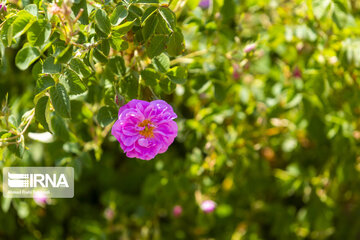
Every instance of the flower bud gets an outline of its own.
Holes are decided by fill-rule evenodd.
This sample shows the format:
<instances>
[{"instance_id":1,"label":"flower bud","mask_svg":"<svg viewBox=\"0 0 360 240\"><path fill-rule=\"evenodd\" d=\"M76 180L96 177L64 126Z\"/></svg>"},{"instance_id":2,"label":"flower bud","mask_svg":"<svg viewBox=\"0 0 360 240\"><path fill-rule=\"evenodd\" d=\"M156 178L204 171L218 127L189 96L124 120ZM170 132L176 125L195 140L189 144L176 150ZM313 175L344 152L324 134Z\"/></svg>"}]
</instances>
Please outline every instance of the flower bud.
<instances>
[{"instance_id":1,"label":"flower bud","mask_svg":"<svg viewBox=\"0 0 360 240\"><path fill-rule=\"evenodd\" d=\"M174 205L173 212L174 217L180 217L182 214L183 209L182 208L180 205L176 205L175 207Z\"/></svg>"},{"instance_id":2,"label":"flower bud","mask_svg":"<svg viewBox=\"0 0 360 240\"><path fill-rule=\"evenodd\" d=\"M110 208L106 208L104 212L104 217L109 221L113 220L115 215L115 214L114 210Z\"/></svg>"},{"instance_id":3,"label":"flower bud","mask_svg":"<svg viewBox=\"0 0 360 240\"><path fill-rule=\"evenodd\" d=\"M256 43L251 43L253 44L249 44L244 47L243 51L246 53L248 53L252 51L256 48Z\"/></svg>"},{"instance_id":4,"label":"flower bud","mask_svg":"<svg viewBox=\"0 0 360 240\"><path fill-rule=\"evenodd\" d=\"M199 4L199 6L203 9L208 9L210 5L210 0L201 0Z\"/></svg>"},{"instance_id":5,"label":"flower bud","mask_svg":"<svg viewBox=\"0 0 360 240\"><path fill-rule=\"evenodd\" d=\"M206 200L201 203L201 207L202 211L206 213L210 213L214 211L216 207L216 203L214 201L210 200Z\"/></svg>"},{"instance_id":6,"label":"flower bud","mask_svg":"<svg viewBox=\"0 0 360 240\"><path fill-rule=\"evenodd\" d=\"M48 203L48 198L46 194L44 192L40 191L36 191L33 196L33 198L36 204L40 205L44 205Z\"/></svg>"},{"instance_id":7,"label":"flower bud","mask_svg":"<svg viewBox=\"0 0 360 240\"><path fill-rule=\"evenodd\" d=\"M0 15L2 15L6 13L7 9L5 4L0 4Z\"/></svg>"}]
</instances>

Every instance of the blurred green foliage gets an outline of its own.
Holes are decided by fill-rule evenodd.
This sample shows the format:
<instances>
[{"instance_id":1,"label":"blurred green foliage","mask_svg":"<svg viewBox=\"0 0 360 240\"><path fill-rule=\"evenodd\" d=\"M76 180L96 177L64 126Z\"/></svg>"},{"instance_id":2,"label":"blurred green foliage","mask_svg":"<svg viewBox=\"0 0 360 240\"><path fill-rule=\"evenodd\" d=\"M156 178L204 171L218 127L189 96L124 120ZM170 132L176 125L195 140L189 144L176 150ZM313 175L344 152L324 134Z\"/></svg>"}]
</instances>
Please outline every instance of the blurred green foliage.
<instances>
[{"instance_id":1,"label":"blurred green foliage","mask_svg":"<svg viewBox=\"0 0 360 240\"><path fill-rule=\"evenodd\" d=\"M360 120L360 75L360 2L353 0L209 0L209 7L199 7L199 0L149 1L60 1L58 10L45 1L8 1L7 12L1 12L0 49L1 62L0 83L0 98L2 102L0 144L1 168L7 166L73 166L76 172L75 197L71 199L53 199L47 206L39 206L31 199L1 199L0 239L292 239L360 239L360 233ZM126 158L115 139L109 132L119 106L134 98L149 100L160 98L171 104L178 115L179 135L167 152L150 161ZM199 206L206 198L217 202L217 209L211 214L204 214ZM180 217L172 216L172 208L180 204L184 210ZM50 141L37 133L52 132ZM6 138L15 138L15 143L8 145Z\"/></svg>"}]
</instances>

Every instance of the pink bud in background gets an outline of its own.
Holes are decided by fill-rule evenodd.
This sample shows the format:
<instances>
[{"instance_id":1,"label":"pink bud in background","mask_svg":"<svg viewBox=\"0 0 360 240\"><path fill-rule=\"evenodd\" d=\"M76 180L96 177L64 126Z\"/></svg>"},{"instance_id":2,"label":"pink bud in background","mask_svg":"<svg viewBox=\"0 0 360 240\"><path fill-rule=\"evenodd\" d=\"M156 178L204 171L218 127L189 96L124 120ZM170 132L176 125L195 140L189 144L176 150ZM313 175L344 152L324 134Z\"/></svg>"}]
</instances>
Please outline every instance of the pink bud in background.
<instances>
[{"instance_id":1,"label":"pink bud in background","mask_svg":"<svg viewBox=\"0 0 360 240\"><path fill-rule=\"evenodd\" d=\"M239 65L237 63L233 63L233 77L236 81L237 80L240 78Z\"/></svg>"},{"instance_id":2,"label":"pink bud in background","mask_svg":"<svg viewBox=\"0 0 360 240\"><path fill-rule=\"evenodd\" d=\"M246 53L248 53L252 51L256 48L256 43L251 43L253 44L249 44L244 47L243 51Z\"/></svg>"},{"instance_id":3,"label":"pink bud in background","mask_svg":"<svg viewBox=\"0 0 360 240\"><path fill-rule=\"evenodd\" d=\"M50 4L48 7L48 11L52 14L55 15L61 13L62 9L55 3L52 3L54 4Z\"/></svg>"},{"instance_id":4,"label":"pink bud in background","mask_svg":"<svg viewBox=\"0 0 360 240\"><path fill-rule=\"evenodd\" d=\"M40 191L36 191L33 196L34 201L39 205L43 205L47 203L48 202L48 198L47 196L44 192Z\"/></svg>"},{"instance_id":5,"label":"pink bud in background","mask_svg":"<svg viewBox=\"0 0 360 240\"><path fill-rule=\"evenodd\" d=\"M206 200L202 202L201 205L201 210L202 208L203 212L208 213L210 213L214 211L216 207L216 203L214 201L210 200Z\"/></svg>"},{"instance_id":6,"label":"pink bud in background","mask_svg":"<svg viewBox=\"0 0 360 240\"><path fill-rule=\"evenodd\" d=\"M106 208L104 212L104 217L109 221L113 220L113 219L115 215L115 214L114 210L110 208Z\"/></svg>"},{"instance_id":7,"label":"pink bud in background","mask_svg":"<svg viewBox=\"0 0 360 240\"><path fill-rule=\"evenodd\" d=\"M180 217L182 213L183 210L181 206L180 205L176 205L175 207L174 205L173 211L173 215L176 217Z\"/></svg>"},{"instance_id":8,"label":"pink bud in background","mask_svg":"<svg viewBox=\"0 0 360 240\"><path fill-rule=\"evenodd\" d=\"M210 0L201 0L199 4L200 7L204 9L205 9L209 8L210 4Z\"/></svg>"},{"instance_id":9,"label":"pink bud in background","mask_svg":"<svg viewBox=\"0 0 360 240\"><path fill-rule=\"evenodd\" d=\"M2 4L0 4L0 12L6 12L7 10L6 6Z\"/></svg>"},{"instance_id":10,"label":"pink bud in background","mask_svg":"<svg viewBox=\"0 0 360 240\"><path fill-rule=\"evenodd\" d=\"M300 69L297 67L296 66L293 72L293 77L297 78L301 78L302 77L302 73Z\"/></svg>"}]
</instances>

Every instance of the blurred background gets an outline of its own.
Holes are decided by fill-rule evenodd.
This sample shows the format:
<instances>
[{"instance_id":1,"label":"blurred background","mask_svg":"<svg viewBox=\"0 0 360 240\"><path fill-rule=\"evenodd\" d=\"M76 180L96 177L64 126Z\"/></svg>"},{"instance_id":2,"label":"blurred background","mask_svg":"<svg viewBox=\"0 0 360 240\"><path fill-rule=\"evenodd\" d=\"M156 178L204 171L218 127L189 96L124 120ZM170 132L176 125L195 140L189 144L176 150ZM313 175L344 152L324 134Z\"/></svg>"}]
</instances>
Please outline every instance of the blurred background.
<instances>
[{"instance_id":1,"label":"blurred background","mask_svg":"<svg viewBox=\"0 0 360 240\"><path fill-rule=\"evenodd\" d=\"M179 0L171 3L170 7L176 14L179 27L184 34L186 50L183 55L171 60L188 67L188 78L185 84L177 85L174 92L160 97L172 105L178 117L179 134L167 152L150 161L126 158L115 138L109 134L110 127L101 127L96 116L100 102L97 96L108 92L90 93L85 100L72 101L72 121L61 122L58 136L50 142L31 134L40 132L35 123L31 124L25 137L25 149L0 147L0 166L73 166L75 170L75 197L71 199L6 199L1 196L0 223L0 239L263 239L360 239L360 64L360 2L355 0L201 0ZM34 107L33 98L35 93L36 81L31 70L21 71L14 64L18 48L4 48L6 61L2 64L0 74L0 100L4 106L7 98L12 125L19 124L24 113ZM207 200L213 201L214 207L206 208L203 203Z\"/></svg>"}]
</instances>

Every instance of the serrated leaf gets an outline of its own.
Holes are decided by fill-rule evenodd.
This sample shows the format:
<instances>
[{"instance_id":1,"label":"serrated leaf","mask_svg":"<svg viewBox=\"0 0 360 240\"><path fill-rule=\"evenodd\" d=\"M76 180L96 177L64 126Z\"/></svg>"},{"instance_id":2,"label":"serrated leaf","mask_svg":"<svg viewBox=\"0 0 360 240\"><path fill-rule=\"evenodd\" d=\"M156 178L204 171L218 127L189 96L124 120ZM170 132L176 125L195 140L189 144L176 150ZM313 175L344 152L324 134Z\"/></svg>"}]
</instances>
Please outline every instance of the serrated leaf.
<instances>
[{"instance_id":1,"label":"serrated leaf","mask_svg":"<svg viewBox=\"0 0 360 240\"><path fill-rule=\"evenodd\" d=\"M176 15L171 10L167 8L161 7L159 10L159 12L161 16L165 21L170 29L171 29L173 32L176 26Z\"/></svg>"},{"instance_id":2,"label":"serrated leaf","mask_svg":"<svg viewBox=\"0 0 360 240\"><path fill-rule=\"evenodd\" d=\"M35 81L36 80L40 77L40 75L42 72L42 63L43 62L39 61L35 63L32 69L32 75Z\"/></svg>"},{"instance_id":3,"label":"serrated leaf","mask_svg":"<svg viewBox=\"0 0 360 240\"><path fill-rule=\"evenodd\" d=\"M158 18L156 13L154 13L150 16L149 16L143 24L142 32L144 39L145 40L146 40L151 37L155 30L158 23Z\"/></svg>"},{"instance_id":4,"label":"serrated leaf","mask_svg":"<svg viewBox=\"0 0 360 240\"><path fill-rule=\"evenodd\" d=\"M53 130L54 135L59 138L65 141L69 139L69 131L64 120L60 117L56 115L54 115L51 119L51 123Z\"/></svg>"},{"instance_id":5,"label":"serrated leaf","mask_svg":"<svg viewBox=\"0 0 360 240\"><path fill-rule=\"evenodd\" d=\"M117 26L118 25L128 16L128 12L126 7L122 5L118 6L117 6L114 11L111 15L110 17L110 21L113 26Z\"/></svg>"},{"instance_id":6,"label":"serrated leaf","mask_svg":"<svg viewBox=\"0 0 360 240\"><path fill-rule=\"evenodd\" d=\"M101 31L107 35L111 34L110 33L111 28L111 24L109 18L107 17L107 13L103 10L102 9L98 9L95 14L95 20L97 25Z\"/></svg>"},{"instance_id":7,"label":"serrated leaf","mask_svg":"<svg viewBox=\"0 0 360 240\"><path fill-rule=\"evenodd\" d=\"M43 96L43 97L39 99L35 107L35 119L48 131L50 131L51 120L50 117L50 100L48 96Z\"/></svg>"},{"instance_id":8,"label":"serrated leaf","mask_svg":"<svg viewBox=\"0 0 360 240\"><path fill-rule=\"evenodd\" d=\"M26 10L22 10L18 12L15 19L12 23L10 27L12 32L11 36L13 37L11 38L16 38L20 36L26 32L31 26L35 19L35 17L27 11Z\"/></svg>"},{"instance_id":9,"label":"serrated leaf","mask_svg":"<svg viewBox=\"0 0 360 240\"><path fill-rule=\"evenodd\" d=\"M43 64L43 68L42 72L45 73L49 74L53 74L61 72L61 64L54 64L55 58L51 56L47 58L46 58Z\"/></svg>"},{"instance_id":10,"label":"serrated leaf","mask_svg":"<svg viewBox=\"0 0 360 240\"><path fill-rule=\"evenodd\" d=\"M137 97L138 90L139 84L138 80L138 76L132 73L125 78L125 82L124 82L122 87L124 92L125 92L128 98L129 99L133 99Z\"/></svg>"},{"instance_id":11,"label":"serrated leaf","mask_svg":"<svg viewBox=\"0 0 360 240\"><path fill-rule=\"evenodd\" d=\"M54 86L50 88L50 96L52 104L54 107L57 114L65 118L70 118L71 110L70 100L65 88L61 83L59 83Z\"/></svg>"},{"instance_id":12,"label":"serrated leaf","mask_svg":"<svg viewBox=\"0 0 360 240\"><path fill-rule=\"evenodd\" d=\"M86 78L90 76L91 74L90 68L87 66L86 65L81 59L77 58L72 58L69 64L71 69L75 71L77 73L81 75L82 77Z\"/></svg>"},{"instance_id":13,"label":"serrated leaf","mask_svg":"<svg viewBox=\"0 0 360 240\"><path fill-rule=\"evenodd\" d=\"M56 53L55 63L67 63L72 58L73 50L73 46L71 45L66 46L68 47L63 48L59 48Z\"/></svg>"},{"instance_id":14,"label":"serrated leaf","mask_svg":"<svg viewBox=\"0 0 360 240\"><path fill-rule=\"evenodd\" d=\"M55 85L55 82L51 76L42 76L37 80L36 85L36 92L37 94Z\"/></svg>"},{"instance_id":15,"label":"serrated leaf","mask_svg":"<svg viewBox=\"0 0 360 240\"><path fill-rule=\"evenodd\" d=\"M185 68L181 66L177 66L172 68L167 72L167 75L171 81L177 84L184 84L186 82L187 78L187 72L186 68Z\"/></svg>"},{"instance_id":16,"label":"serrated leaf","mask_svg":"<svg viewBox=\"0 0 360 240\"><path fill-rule=\"evenodd\" d=\"M168 26L167 22L166 22L160 14L157 14L158 22L157 27L155 29L155 34L165 34L167 35L171 33L172 31Z\"/></svg>"},{"instance_id":17,"label":"serrated leaf","mask_svg":"<svg viewBox=\"0 0 360 240\"><path fill-rule=\"evenodd\" d=\"M95 48L93 52L93 57L99 62L103 63L107 63L108 61L107 57L100 51L99 50Z\"/></svg>"},{"instance_id":18,"label":"serrated leaf","mask_svg":"<svg viewBox=\"0 0 360 240\"><path fill-rule=\"evenodd\" d=\"M166 41L167 43L168 37L165 35L154 35L150 40L147 47L147 55L151 58L152 58L161 54L164 50L166 46Z\"/></svg>"},{"instance_id":19,"label":"serrated leaf","mask_svg":"<svg viewBox=\"0 0 360 240\"><path fill-rule=\"evenodd\" d=\"M168 56L164 53L163 53L158 56L157 56L152 59L152 63L156 69L160 72L166 73L169 70L170 66L170 60Z\"/></svg>"},{"instance_id":20,"label":"serrated leaf","mask_svg":"<svg viewBox=\"0 0 360 240\"><path fill-rule=\"evenodd\" d=\"M24 47L18 52L15 58L15 63L17 67L21 70L25 70L34 62L40 57L40 52L37 48L33 47Z\"/></svg>"},{"instance_id":21,"label":"serrated leaf","mask_svg":"<svg viewBox=\"0 0 360 240\"><path fill-rule=\"evenodd\" d=\"M114 74L119 75L125 76L126 72L126 68L124 59L120 56L115 56L109 60L108 66L109 68Z\"/></svg>"},{"instance_id":22,"label":"serrated leaf","mask_svg":"<svg viewBox=\"0 0 360 240\"><path fill-rule=\"evenodd\" d=\"M184 38L182 34L180 29L177 28L170 36L169 40L167 44L167 52L172 56L177 56L183 53L185 46L184 42Z\"/></svg>"},{"instance_id":23,"label":"serrated leaf","mask_svg":"<svg viewBox=\"0 0 360 240\"><path fill-rule=\"evenodd\" d=\"M144 80L146 85L153 87L155 87L157 84L157 80L161 79L160 78L160 74L155 71L154 69L148 68L146 69L145 69L141 72L141 76L143 80Z\"/></svg>"},{"instance_id":24,"label":"serrated leaf","mask_svg":"<svg viewBox=\"0 0 360 240\"><path fill-rule=\"evenodd\" d=\"M97 115L97 120L101 127L105 127L111 123L116 120L117 116L117 111L111 107L105 106L101 108L100 109Z\"/></svg>"},{"instance_id":25,"label":"serrated leaf","mask_svg":"<svg viewBox=\"0 0 360 240\"><path fill-rule=\"evenodd\" d=\"M77 95L82 93L86 91L87 89L86 85L85 85L77 74L73 71L69 69L67 69L64 74L64 80L65 80L64 84L68 90L70 95Z\"/></svg>"},{"instance_id":26,"label":"serrated leaf","mask_svg":"<svg viewBox=\"0 0 360 240\"><path fill-rule=\"evenodd\" d=\"M47 20L41 19L41 20L34 22L32 25L29 29L27 35L28 42L33 46L40 46L44 44L50 38L51 30L51 25Z\"/></svg>"}]
</instances>

